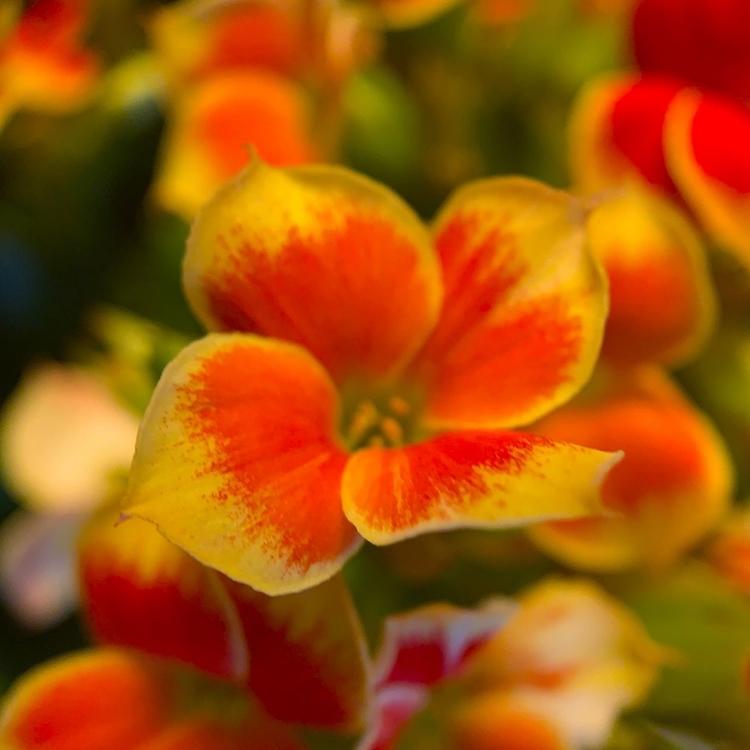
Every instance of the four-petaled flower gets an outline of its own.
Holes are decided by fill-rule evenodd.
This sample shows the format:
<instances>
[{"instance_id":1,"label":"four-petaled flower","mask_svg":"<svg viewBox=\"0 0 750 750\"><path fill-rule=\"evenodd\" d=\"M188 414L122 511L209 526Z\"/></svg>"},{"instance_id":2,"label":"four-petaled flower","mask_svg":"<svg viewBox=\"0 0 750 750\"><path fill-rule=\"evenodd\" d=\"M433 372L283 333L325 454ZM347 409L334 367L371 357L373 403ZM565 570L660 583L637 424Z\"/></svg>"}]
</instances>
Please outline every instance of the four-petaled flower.
<instances>
[{"instance_id":1,"label":"four-petaled flower","mask_svg":"<svg viewBox=\"0 0 750 750\"><path fill-rule=\"evenodd\" d=\"M575 199L529 180L514 178L483 180L459 190L442 210L431 233L404 203L386 188L338 166L307 166L278 171L257 160L210 201L194 223L184 266L184 285L191 307L212 333L188 347L166 368L141 426L124 512L154 522L165 536L204 563L262 591L275 594L304 589L331 577L365 540L383 545L427 531L463 526L505 527L547 518L567 518L598 513L600 481L618 456L507 429L531 422L571 397L588 379L598 354L607 307L606 286L599 266L585 245L584 210Z\"/></svg>"}]
</instances>

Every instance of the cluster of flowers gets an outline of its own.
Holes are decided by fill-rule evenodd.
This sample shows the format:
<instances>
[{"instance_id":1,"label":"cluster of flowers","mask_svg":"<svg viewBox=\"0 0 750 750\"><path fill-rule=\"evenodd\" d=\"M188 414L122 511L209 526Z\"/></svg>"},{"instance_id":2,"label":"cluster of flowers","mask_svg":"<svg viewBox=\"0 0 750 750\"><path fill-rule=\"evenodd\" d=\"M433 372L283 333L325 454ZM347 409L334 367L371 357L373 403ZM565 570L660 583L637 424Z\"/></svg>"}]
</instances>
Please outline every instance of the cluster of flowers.
<instances>
[{"instance_id":1,"label":"cluster of flowers","mask_svg":"<svg viewBox=\"0 0 750 750\"><path fill-rule=\"evenodd\" d=\"M705 243L715 241L745 275L750 259L750 10L745 1L636 0L607 11L630 21L639 74L593 82L574 105L570 130L571 194L519 177L482 178L455 188L429 226L389 187L333 163L339 157L343 90L353 71L376 55L381 28L420 23L446 10L448 2L382 0L361 8L335 1L183 0L154 12L146 23L151 49L128 69L136 77L159 72L168 122L152 193L156 202L192 222L182 272L188 305L209 333L192 344L111 312L96 319L108 347L94 368L48 368L31 373L3 414L3 456L9 481L60 532L48 511L77 512L64 533L79 536L75 564L83 614L96 648L38 667L9 690L0 712L0 745L15 750L235 749L344 747L491 750L575 750L605 745L623 710L641 705L658 679L667 684L656 712L681 729L693 728L691 709L719 682L730 720L710 716L699 728L735 742L750 742L750 521L734 500L734 466L722 436L668 372L696 358L716 331L719 304ZM0 16L0 118L20 108L77 108L103 81L100 65L80 40L90 10L84 0L38 0ZM391 583L421 570L434 581L469 549L502 578L497 553L589 577L552 576L500 599L501 581L474 609L434 603L362 624L371 581L361 557L374 560ZM5 589L29 617L51 618L71 603L71 585L29 593L29 560L51 544L48 532L25 547L0 547ZM668 581L666 627L654 638L617 597L648 600L652 575ZM702 683L681 641L679 607L706 626L694 647L699 652L722 640L727 648ZM484 24L516 24L533 12L533 3L485 2L470 11ZM645 748L651 724L617 738L624 748ZM705 616L715 595L730 603L733 621ZM467 537L459 529L514 529L513 536ZM384 632L374 658L363 631ZM155 385L146 370L171 358Z\"/></svg>"}]
</instances>

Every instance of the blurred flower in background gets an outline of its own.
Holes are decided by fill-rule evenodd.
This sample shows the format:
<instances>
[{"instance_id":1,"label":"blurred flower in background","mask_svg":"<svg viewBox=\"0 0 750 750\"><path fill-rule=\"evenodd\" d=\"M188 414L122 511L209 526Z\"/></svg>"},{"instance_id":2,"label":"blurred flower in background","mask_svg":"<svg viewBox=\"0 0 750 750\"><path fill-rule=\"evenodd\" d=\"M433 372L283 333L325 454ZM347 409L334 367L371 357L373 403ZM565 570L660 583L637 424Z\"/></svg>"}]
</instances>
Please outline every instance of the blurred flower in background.
<instances>
[{"instance_id":1,"label":"blurred flower in background","mask_svg":"<svg viewBox=\"0 0 750 750\"><path fill-rule=\"evenodd\" d=\"M614 600L587 583L550 580L523 594L515 610L509 603L491 602L476 612L429 607L388 620L374 678L378 708L376 723L360 746L361 750L419 745L420 733L426 733L438 747L472 748L584 748L600 746L606 741L621 710L643 699L669 655L650 640L636 619Z\"/></svg>"},{"instance_id":2,"label":"blurred flower in background","mask_svg":"<svg viewBox=\"0 0 750 750\"><path fill-rule=\"evenodd\" d=\"M82 41L92 10L90 0L39 0L26 4L13 0L7 0L0 11L0 128L17 109L56 113L67 113L83 105L91 97L99 72L99 61L95 53L83 45Z\"/></svg>"}]
</instances>

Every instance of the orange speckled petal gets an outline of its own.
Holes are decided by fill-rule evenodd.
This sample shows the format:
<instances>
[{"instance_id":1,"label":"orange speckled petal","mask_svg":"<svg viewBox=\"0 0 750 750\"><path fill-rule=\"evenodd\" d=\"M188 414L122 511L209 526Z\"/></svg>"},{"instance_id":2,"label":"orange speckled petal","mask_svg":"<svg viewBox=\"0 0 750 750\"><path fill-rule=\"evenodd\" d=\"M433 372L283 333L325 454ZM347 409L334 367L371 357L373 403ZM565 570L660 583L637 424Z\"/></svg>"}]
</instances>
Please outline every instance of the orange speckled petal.
<instances>
[{"instance_id":1,"label":"orange speckled petal","mask_svg":"<svg viewBox=\"0 0 750 750\"><path fill-rule=\"evenodd\" d=\"M181 668L127 652L103 649L61 659L39 667L20 681L5 699L0 716L0 745L10 750L179 750L246 750L248 736L253 736L253 747L262 750L303 750L304 746L287 728L263 714L239 690L206 680Z\"/></svg>"},{"instance_id":2,"label":"orange speckled petal","mask_svg":"<svg viewBox=\"0 0 750 750\"><path fill-rule=\"evenodd\" d=\"M184 268L184 286L192 308L207 327L218 330L254 331L303 345L324 365L335 379L387 377L403 365L424 340L437 319L441 300L440 272L428 232L416 215L389 189L344 168L323 165L274 170L256 158L238 178L221 189L199 214L189 239Z\"/></svg>"},{"instance_id":3,"label":"orange speckled petal","mask_svg":"<svg viewBox=\"0 0 750 750\"><path fill-rule=\"evenodd\" d=\"M460 527L512 527L547 518L570 518L600 513L599 486L608 469L621 458L619 454L594 451L532 435L512 432L461 432L441 436L425 442L397 449L367 448L354 453L344 472L342 490L345 513L363 537L375 544L387 544L425 532Z\"/></svg>"},{"instance_id":4,"label":"orange speckled petal","mask_svg":"<svg viewBox=\"0 0 750 750\"><path fill-rule=\"evenodd\" d=\"M750 112L738 103L686 89L670 107L667 118L665 144L670 171L689 205L710 234L736 254L746 265L750 266Z\"/></svg>"},{"instance_id":5,"label":"orange speckled petal","mask_svg":"<svg viewBox=\"0 0 750 750\"><path fill-rule=\"evenodd\" d=\"M251 146L268 164L279 165L301 164L313 160L315 151L308 129L308 113L302 90L294 83L277 75L261 71L242 71L215 76L190 88L176 101L161 160L160 171L154 186L154 198L162 206L190 220L223 183L238 173L249 162Z\"/></svg>"},{"instance_id":6,"label":"orange speckled petal","mask_svg":"<svg viewBox=\"0 0 750 750\"><path fill-rule=\"evenodd\" d=\"M165 369L141 426L124 511L153 522L165 536L205 564L268 594L288 593L313 586L335 574L362 542L342 512L340 491L341 477L348 456L333 438L339 408L336 395L327 373L306 351L294 345L244 334L212 334L190 345Z\"/></svg>"},{"instance_id":7,"label":"orange speckled petal","mask_svg":"<svg viewBox=\"0 0 750 750\"><path fill-rule=\"evenodd\" d=\"M443 271L445 298L440 320L412 368L412 375L426 388L426 422L441 429L502 429L530 422L571 397L588 379L598 355L607 311L606 282L600 267L587 247L584 226L585 212L576 198L524 178L500 178L476 182L458 190L437 218L434 231Z\"/></svg>"},{"instance_id":8,"label":"orange speckled petal","mask_svg":"<svg viewBox=\"0 0 750 750\"><path fill-rule=\"evenodd\" d=\"M544 524L532 529L532 538L548 553L578 568L586 570L622 570L643 565L661 567L672 563L714 526L726 508L732 487L732 469L725 447L712 425L692 405L660 369L644 367L638 370L608 373L583 396L539 423L535 429L554 439L574 441L604 450L618 448L624 450L625 458L609 475L602 488L603 504L616 513L617 517Z\"/></svg>"},{"instance_id":9,"label":"orange speckled petal","mask_svg":"<svg viewBox=\"0 0 750 750\"><path fill-rule=\"evenodd\" d=\"M250 668L247 686L269 714L282 721L319 729L350 731L361 729L369 704L368 682L369 660L361 627L343 579L338 576L310 590L285 596L269 597L226 579L224 584L237 609L250 655Z\"/></svg>"},{"instance_id":10,"label":"orange speckled petal","mask_svg":"<svg viewBox=\"0 0 750 750\"><path fill-rule=\"evenodd\" d=\"M569 158L574 188L585 193L591 193L612 187L617 188L629 180L644 180L656 188L676 198L677 192L666 165L663 146L664 121L668 108L681 88L679 83L658 77L641 79L629 77L616 76L597 79L585 88L573 107L569 128Z\"/></svg>"},{"instance_id":11,"label":"orange speckled petal","mask_svg":"<svg viewBox=\"0 0 750 750\"><path fill-rule=\"evenodd\" d=\"M133 648L155 655L175 659L218 677L243 680L247 672L247 651L235 608L214 571L205 567L160 535L152 525L134 518L116 526L117 511L105 511L94 518L83 531L79 545L79 575L85 615L93 636L99 643Z\"/></svg>"},{"instance_id":12,"label":"orange speckled petal","mask_svg":"<svg viewBox=\"0 0 750 750\"><path fill-rule=\"evenodd\" d=\"M430 686L459 673L469 658L501 629L514 610L514 606L510 601L490 600L477 610L466 610L445 604L428 605L401 615L392 616L386 620L383 639L376 662L375 682L379 689L394 685Z\"/></svg>"},{"instance_id":13,"label":"orange speckled petal","mask_svg":"<svg viewBox=\"0 0 750 750\"><path fill-rule=\"evenodd\" d=\"M704 343L715 322L716 301L701 240L685 215L670 202L658 195L631 186L626 192L598 206L592 213L588 225L591 245L602 261L609 279L610 307L601 356L613 365L626 366L651 362L676 365L694 355Z\"/></svg>"}]
</instances>

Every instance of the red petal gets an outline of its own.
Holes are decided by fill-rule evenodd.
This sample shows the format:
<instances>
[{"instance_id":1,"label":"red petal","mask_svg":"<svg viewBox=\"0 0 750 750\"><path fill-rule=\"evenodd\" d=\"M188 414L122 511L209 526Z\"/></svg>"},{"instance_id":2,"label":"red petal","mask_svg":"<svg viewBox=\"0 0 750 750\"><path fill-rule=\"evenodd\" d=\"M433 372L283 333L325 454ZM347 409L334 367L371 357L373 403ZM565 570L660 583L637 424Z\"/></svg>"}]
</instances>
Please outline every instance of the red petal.
<instances>
[{"instance_id":1,"label":"red petal","mask_svg":"<svg viewBox=\"0 0 750 750\"><path fill-rule=\"evenodd\" d=\"M709 89L741 99L750 99L750 4L745 0L640 0L635 7L632 23L634 55L643 73L673 76L697 87Z\"/></svg>"},{"instance_id":2,"label":"red petal","mask_svg":"<svg viewBox=\"0 0 750 750\"><path fill-rule=\"evenodd\" d=\"M571 119L570 137L571 169L576 187L588 193L611 187L618 187L632 177L637 176L676 199L678 193L667 167L663 147L665 119L669 106L682 88L681 84L670 79L652 78L635 79L617 77L597 80L586 88L575 105Z\"/></svg>"},{"instance_id":3,"label":"red petal","mask_svg":"<svg viewBox=\"0 0 750 750\"><path fill-rule=\"evenodd\" d=\"M205 567L162 537L151 524L134 518L115 527L119 512L106 512L98 517L84 530L79 547L79 567L81 587L89 625L95 639L103 644L131 647L156 655L175 659L219 677L244 679L247 671L247 651L234 606L213 571Z\"/></svg>"},{"instance_id":4,"label":"red petal","mask_svg":"<svg viewBox=\"0 0 750 750\"><path fill-rule=\"evenodd\" d=\"M375 678L376 684L382 687L399 684L430 686L458 673L468 658L498 632L513 612L513 605L498 601L490 601L479 610L464 610L448 605L432 605L386 619L384 637L378 654Z\"/></svg>"},{"instance_id":5,"label":"red petal","mask_svg":"<svg viewBox=\"0 0 750 750\"><path fill-rule=\"evenodd\" d=\"M283 721L321 729L352 730L361 728L369 703L367 684L369 663L360 624L343 580L338 576L307 591L285 596L269 597L225 579L224 583L237 609L250 655L248 687L271 715Z\"/></svg>"}]
</instances>

